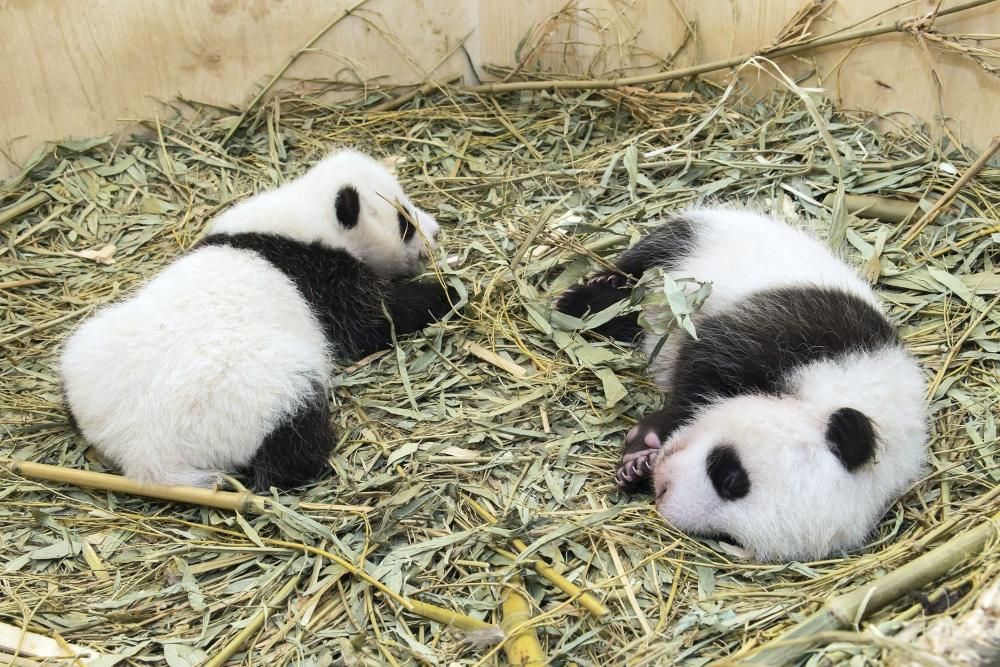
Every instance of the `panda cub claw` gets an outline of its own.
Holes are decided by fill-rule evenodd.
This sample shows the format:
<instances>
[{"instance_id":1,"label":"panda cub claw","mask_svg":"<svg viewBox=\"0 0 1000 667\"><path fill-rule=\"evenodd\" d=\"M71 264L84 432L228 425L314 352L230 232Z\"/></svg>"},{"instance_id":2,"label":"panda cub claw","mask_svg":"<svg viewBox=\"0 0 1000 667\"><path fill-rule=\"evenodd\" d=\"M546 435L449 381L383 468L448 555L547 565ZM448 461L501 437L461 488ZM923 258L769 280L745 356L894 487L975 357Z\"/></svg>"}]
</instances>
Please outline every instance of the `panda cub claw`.
<instances>
[{"instance_id":1,"label":"panda cub claw","mask_svg":"<svg viewBox=\"0 0 1000 667\"><path fill-rule=\"evenodd\" d=\"M659 448L651 448L643 451L629 453L623 456L622 462L615 474L615 480L619 487L624 488L641 483L642 479L646 479L652 474L652 469L659 452Z\"/></svg>"},{"instance_id":2,"label":"panda cub claw","mask_svg":"<svg viewBox=\"0 0 1000 667\"><path fill-rule=\"evenodd\" d=\"M620 273L608 271L600 273L590 278L587 282L587 286L617 288L618 290L629 286L630 281L629 277Z\"/></svg>"}]
</instances>

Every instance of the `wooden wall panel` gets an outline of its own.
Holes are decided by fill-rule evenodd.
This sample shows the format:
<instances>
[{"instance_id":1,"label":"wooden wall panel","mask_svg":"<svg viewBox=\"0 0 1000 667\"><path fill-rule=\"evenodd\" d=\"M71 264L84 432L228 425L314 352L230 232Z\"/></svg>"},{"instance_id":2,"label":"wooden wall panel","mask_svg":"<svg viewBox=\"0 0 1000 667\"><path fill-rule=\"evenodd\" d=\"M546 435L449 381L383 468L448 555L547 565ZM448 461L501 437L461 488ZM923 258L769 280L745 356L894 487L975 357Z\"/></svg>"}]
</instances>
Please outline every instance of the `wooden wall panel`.
<instances>
[{"instance_id":1,"label":"wooden wall panel","mask_svg":"<svg viewBox=\"0 0 1000 667\"><path fill-rule=\"evenodd\" d=\"M181 96L219 104L242 105L314 34L355 0L0 0L0 176L11 171L43 140L96 135L121 129L121 120L170 113L161 103ZM484 63L514 67L520 54L523 68L589 76L611 76L656 71L671 61L677 66L728 58L770 43L806 0L416 0L369 0L334 28L294 65L280 85L293 88L306 78L411 83L463 73L470 83L469 60L482 75ZM918 46L911 36L891 36L782 62L782 66L799 75L816 68L821 84L842 106L880 111L903 111L928 121L943 112L963 140L982 147L999 129L994 109L1000 99L1000 80L965 58ZM896 0L838 0L814 26L816 35L843 28L896 4ZM1000 10L994 4L961 16L946 17L935 24L942 32L1000 33ZM916 0L879 20L907 18L930 11L937 0ZM931 74L932 63L942 85L939 92ZM467 55L455 50L463 38ZM744 73L751 84L758 74Z\"/></svg>"},{"instance_id":2,"label":"wooden wall panel","mask_svg":"<svg viewBox=\"0 0 1000 667\"><path fill-rule=\"evenodd\" d=\"M0 152L17 162L27 157L40 140L88 136L116 131L119 119L149 117L170 112L159 103L182 97L218 104L243 104L300 47L355 0L0 0L0 141ZM392 0L371 0L339 23L290 69L286 87L296 85L294 79L320 78L347 81L370 79L407 82L424 80L476 25L474 5L450 0L423 0L412 13L397 11L403 3ZM436 71L461 71L465 59L457 52ZM9 161L0 160L0 172L11 167Z\"/></svg>"}]
</instances>

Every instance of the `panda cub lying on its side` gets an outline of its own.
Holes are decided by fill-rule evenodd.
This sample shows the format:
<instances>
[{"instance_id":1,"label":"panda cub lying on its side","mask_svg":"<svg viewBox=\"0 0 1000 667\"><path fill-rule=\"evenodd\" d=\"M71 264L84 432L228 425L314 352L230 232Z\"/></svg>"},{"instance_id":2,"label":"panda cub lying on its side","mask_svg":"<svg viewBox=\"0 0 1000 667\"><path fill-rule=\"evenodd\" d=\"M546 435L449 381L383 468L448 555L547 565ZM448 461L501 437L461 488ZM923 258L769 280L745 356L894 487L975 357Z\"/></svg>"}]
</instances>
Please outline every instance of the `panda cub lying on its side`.
<instances>
[{"instance_id":1,"label":"panda cub lying on its side","mask_svg":"<svg viewBox=\"0 0 1000 667\"><path fill-rule=\"evenodd\" d=\"M649 366L652 378L670 394L665 407L646 415L626 436L624 455L615 480L629 492L653 485L657 510L677 528L701 535L728 536L758 560L817 558L862 544L886 509L920 474L927 453L923 374L905 350L872 289L816 239L777 220L742 209L692 210L655 228L617 260L616 269L563 293L556 309L577 317L597 312L628 296L632 282L654 266L712 283L712 290L695 319L696 340L680 329L672 333ZM642 334L635 312L609 321L595 331L630 342ZM645 333L640 344L648 356L656 349L659 337Z\"/></svg>"},{"instance_id":2,"label":"panda cub lying on its side","mask_svg":"<svg viewBox=\"0 0 1000 667\"><path fill-rule=\"evenodd\" d=\"M327 459L333 441L328 392L333 358L352 360L391 345L391 325L398 335L419 330L449 312L452 298L437 281L411 282L436 242L438 226L434 218L412 204L388 170L367 155L345 150L331 155L288 184L242 201L216 219L203 240L125 301L104 308L71 335L62 354L60 369L70 414L88 441L129 477L143 483L213 486L222 472L248 470L255 489L295 487L317 477L328 468Z\"/></svg>"}]
</instances>

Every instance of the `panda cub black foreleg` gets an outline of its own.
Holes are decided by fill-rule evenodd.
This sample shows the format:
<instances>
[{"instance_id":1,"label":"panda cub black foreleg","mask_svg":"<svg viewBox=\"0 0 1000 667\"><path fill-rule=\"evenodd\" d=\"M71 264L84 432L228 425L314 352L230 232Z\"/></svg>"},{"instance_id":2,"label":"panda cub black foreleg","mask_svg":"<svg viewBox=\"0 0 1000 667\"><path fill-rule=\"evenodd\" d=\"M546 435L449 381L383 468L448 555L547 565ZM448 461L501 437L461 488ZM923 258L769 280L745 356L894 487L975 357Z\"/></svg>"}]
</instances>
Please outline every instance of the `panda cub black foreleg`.
<instances>
[{"instance_id":1,"label":"panda cub black foreleg","mask_svg":"<svg viewBox=\"0 0 1000 667\"><path fill-rule=\"evenodd\" d=\"M556 305L557 310L577 318L596 313L628 297L630 291L628 287L617 287L610 284L600 283L574 286L562 294ZM637 313L629 313L615 318L593 329L598 334L624 342L632 342L641 332Z\"/></svg>"},{"instance_id":2,"label":"panda cub black foreleg","mask_svg":"<svg viewBox=\"0 0 1000 667\"><path fill-rule=\"evenodd\" d=\"M397 337L420 331L445 316L458 301L458 294L451 288L446 289L436 281L412 281L398 280L389 283L383 287L378 302L370 304L371 315L363 318L357 315L349 342L344 341L349 357L360 358L391 347L393 330Z\"/></svg>"},{"instance_id":3,"label":"panda cub black foreleg","mask_svg":"<svg viewBox=\"0 0 1000 667\"><path fill-rule=\"evenodd\" d=\"M392 318L397 335L401 335L416 332L439 320L450 311L458 299L457 293L451 288L446 289L438 281L399 281L394 283L386 305Z\"/></svg>"}]
</instances>

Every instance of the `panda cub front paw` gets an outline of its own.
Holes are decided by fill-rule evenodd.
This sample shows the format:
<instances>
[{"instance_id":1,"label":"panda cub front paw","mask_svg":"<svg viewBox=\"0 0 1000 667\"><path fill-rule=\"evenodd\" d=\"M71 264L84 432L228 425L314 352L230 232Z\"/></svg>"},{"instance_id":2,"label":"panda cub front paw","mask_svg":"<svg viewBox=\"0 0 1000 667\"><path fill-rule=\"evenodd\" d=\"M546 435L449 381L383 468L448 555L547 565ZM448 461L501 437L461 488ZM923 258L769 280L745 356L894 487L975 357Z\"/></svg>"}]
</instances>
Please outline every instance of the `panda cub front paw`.
<instances>
[{"instance_id":1,"label":"panda cub front paw","mask_svg":"<svg viewBox=\"0 0 1000 667\"><path fill-rule=\"evenodd\" d=\"M616 484L627 492L632 493L649 489L652 470L670 431L670 421L665 410L659 410L646 416L628 432L625 438L625 446L622 460L615 474Z\"/></svg>"}]
</instances>

